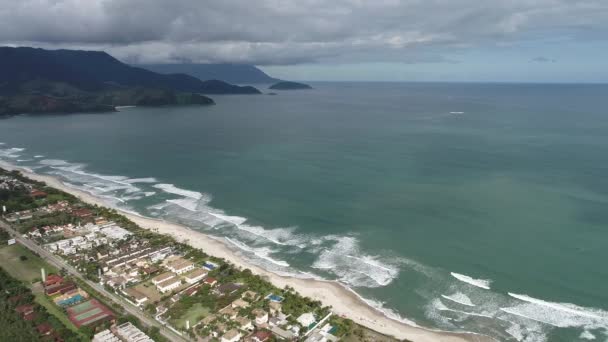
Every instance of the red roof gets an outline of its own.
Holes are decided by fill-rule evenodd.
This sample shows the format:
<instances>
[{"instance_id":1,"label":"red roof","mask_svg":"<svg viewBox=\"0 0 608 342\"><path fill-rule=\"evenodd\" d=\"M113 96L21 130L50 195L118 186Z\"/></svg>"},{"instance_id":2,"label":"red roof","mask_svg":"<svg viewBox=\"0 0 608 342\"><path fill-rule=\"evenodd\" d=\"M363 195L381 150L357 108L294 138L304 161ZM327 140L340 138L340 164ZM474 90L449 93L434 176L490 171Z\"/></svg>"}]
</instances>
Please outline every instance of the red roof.
<instances>
[{"instance_id":1,"label":"red roof","mask_svg":"<svg viewBox=\"0 0 608 342\"><path fill-rule=\"evenodd\" d=\"M21 305L15 308L15 312L16 311L21 314L24 315L31 313L34 311L34 305L30 304L23 304L25 305Z\"/></svg>"},{"instance_id":2,"label":"red roof","mask_svg":"<svg viewBox=\"0 0 608 342\"><path fill-rule=\"evenodd\" d=\"M53 330L52 326L48 323L45 322L36 326L37 329L40 335L49 335Z\"/></svg>"},{"instance_id":3,"label":"red roof","mask_svg":"<svg viewBox=\"0 0 608 342\"><path fill-rule=\"evenodd\" d=\"M38 190L35 189L30 192L30 195L35 198L40 197L46 197L48 193Z\"/></svg>"},{"instance_id":4,"label":"red roof","mask_svg":"<svg viewBox=\"0 0 608 342\"><path fill-rule=\"evenodd\" d=\"M217 279L216 279L212 277L208 277L203 280L206 283L211 285L217 282Z\"/></svg>"},{"instance_id":5,"label":"red roof","mask_svg":"<svg viewBox=\"0 0 608 342\"><path fill-rule=\"evenodd\" d=\"M261 331L257 331L253 336L253 338L260 342L267 341L272 335L269 331L263 330L259 330Z\"/></svg>"},{"instance_id":6,"label":"red roof","mask_svg":"<svg viewBox=\"0 0 608 342\"><path fill-rule=\"evenodd\" d=\"M81 217L88 217L93 215L93 213L91 210L84 208L80 209L76 209L72 211L72 213L74 216Z\"/></svg>"},{"instance_id":7,"label":"red roof","mask_svg":"<svg viewBox=\"0 0 608 342\"><path fill-rule=\"evenodd\" d=\"M51 275L48 275L44 284L46 288L46 286L50 286L55 284L62 283L64 280L64 278L58 275L54 274L49 274Z\"/></svg>"}]
</instances>

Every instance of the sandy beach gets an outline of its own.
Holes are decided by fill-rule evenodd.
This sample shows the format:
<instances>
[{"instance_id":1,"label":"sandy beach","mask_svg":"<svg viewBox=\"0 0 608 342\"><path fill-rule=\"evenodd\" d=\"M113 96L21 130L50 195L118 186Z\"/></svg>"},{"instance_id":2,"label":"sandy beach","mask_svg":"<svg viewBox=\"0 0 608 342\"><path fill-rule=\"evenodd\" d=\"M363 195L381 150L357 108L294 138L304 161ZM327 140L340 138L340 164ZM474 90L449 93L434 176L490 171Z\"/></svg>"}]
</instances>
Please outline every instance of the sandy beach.
<instances>
[{"instance_id":1,"label":"sandy beach","mask_svg":"<svg viewBox=\"0 0 608 342\"><path fill-rule=\"evenodd\" d=\"M242 268L249 268L255 274L265 277L276 286L282 288L286 286L292 287L301 294L320 301L325 305L331 306L334 313L351 319L358 324L387 335L400 339L424 342L444 341L448 342L465 341L494 341L486 336L467 333L451 333L427 329L406 324L392 319L367 304L353 292L336 282L289 277L278 275L246 262L232 251L223 243L204 234L184 226L156 219L144 217L127 212L121 210L121 213L143 228L172 236L177 240L203 250L208 254L222 258ZM0 163L0 167L11 170L18 170L29 178L46 183L50 186L60 189L77 197L87 203L102 206L108 206L102 200L84 192L68 187L54 177L38 174L4 163Z\"/></svg>"}]
</instances>

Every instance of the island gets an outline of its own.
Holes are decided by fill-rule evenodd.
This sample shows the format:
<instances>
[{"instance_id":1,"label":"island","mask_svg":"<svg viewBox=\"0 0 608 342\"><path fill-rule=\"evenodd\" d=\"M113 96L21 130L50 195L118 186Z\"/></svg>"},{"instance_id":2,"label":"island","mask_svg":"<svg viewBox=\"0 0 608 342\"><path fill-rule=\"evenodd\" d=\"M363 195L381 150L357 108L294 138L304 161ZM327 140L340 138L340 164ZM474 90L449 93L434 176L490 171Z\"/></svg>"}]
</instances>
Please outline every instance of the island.
<instances>
[{"instance_id":1,"label":"island","mask_svg":"<svg viewBox=\"0 0 608 342\"><path fill-rule=\"evenodd\" d=\"M269 89L278 90L294 90L309 89L313 89L311 86L306 84L302 83L287 81L284 81L276 83L269 87Z\"/></svg>"}]
</instances>

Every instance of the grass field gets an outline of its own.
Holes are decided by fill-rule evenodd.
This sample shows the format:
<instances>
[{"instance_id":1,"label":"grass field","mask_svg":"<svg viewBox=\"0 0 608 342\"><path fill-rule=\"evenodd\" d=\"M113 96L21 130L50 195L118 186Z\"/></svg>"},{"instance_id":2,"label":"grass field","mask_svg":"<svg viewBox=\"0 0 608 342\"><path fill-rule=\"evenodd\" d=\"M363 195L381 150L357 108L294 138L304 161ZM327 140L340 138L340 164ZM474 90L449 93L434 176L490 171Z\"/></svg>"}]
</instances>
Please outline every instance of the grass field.
<instances>
[{"instance_id":1,"label":"grass field","mask_svg":"<svg viewBox=\"0 0 608 342\"><path fill-rule=\"evenodd\" d=\"M172 321L173 326L179 329L185 329L186 325L186 321L190 320L190 327L197 323L201 319L208 315L210 311L210 309L201 305L203 304L197 303L191 307L183 316L178 319Z\"/></svg>"},{"instance_id":2,"label":"grass field","mask_svg":"<svg viewBox=\"0 0 608 342\"><path fill-rule=\"evenodd\" d=\"M57 273L56 268L52 267L39 257L33 254L26 248L19 244L8 246L2 246L0 249L0 266L12 276L27 283L31 283L33 280L41 278L40 268L45 268L47 274L53 273ZM25 260L20 259L21 256L26 256Z\"/></svg>"}]
</instances>

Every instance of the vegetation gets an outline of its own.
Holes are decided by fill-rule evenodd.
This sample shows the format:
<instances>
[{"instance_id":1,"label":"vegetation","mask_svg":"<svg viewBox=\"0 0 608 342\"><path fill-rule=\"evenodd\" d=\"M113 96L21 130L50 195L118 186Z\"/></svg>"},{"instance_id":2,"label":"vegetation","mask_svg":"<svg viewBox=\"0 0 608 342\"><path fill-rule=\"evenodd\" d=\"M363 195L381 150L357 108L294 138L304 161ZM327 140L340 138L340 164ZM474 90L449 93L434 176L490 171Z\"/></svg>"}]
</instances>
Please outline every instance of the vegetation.
<instances>
[{"instance_id":1,"label":"vegetation","mask_svg":"<svg viewBox=\"0 0 608 342\"><path fill-rule=\"evenodd\" d=\"M45 269L47 273L57 273L56 269L34 254L28 249L19 244L15 244L10 246L4 246L0 248L0 266L10 273L14 277L24 282L31 283L40 280L41 274L41 268Z\"/></svg>"},{"instance_id":2,"label":"vegetation","mask_svg":"<svg viewBox=\"0 0 608 342\"><path fill-rule=\"evenodd\" d=\"M0 288L4 290L0 294L0 341L35 341L44 340L40 336L36 327L43 323L49 324L53 330L55 335L67 342L87 340L65 327L60 320L49 313L44 307L39 305L33 301L34 297L29 289L23 286L21 282L11 276L2 269L0 269ZM21 305L33 305L34 315L32 320L28 321L19 313L15 309Z\"/></svg>"}]
</instances>

